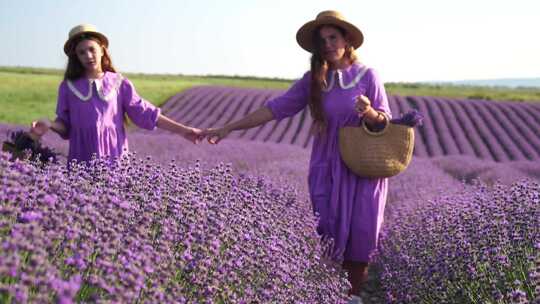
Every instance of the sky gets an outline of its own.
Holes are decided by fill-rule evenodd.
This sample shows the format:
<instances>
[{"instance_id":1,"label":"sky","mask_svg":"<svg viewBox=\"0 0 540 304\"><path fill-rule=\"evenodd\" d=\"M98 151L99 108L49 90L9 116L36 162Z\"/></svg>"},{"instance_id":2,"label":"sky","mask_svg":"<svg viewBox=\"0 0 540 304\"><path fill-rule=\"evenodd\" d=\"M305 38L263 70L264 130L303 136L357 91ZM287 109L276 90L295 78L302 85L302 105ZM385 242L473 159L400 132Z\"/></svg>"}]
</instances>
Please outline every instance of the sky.
<instances>
[{"instance_id":1,"label":"sky","mask_svg":"<svg viewBox=\"0 0 540 304\"><path fill-rule=\"evenodd\" d=\"M298 46L295 39L296 31L305 23L314 19L320 11L331 9L340 11L349 21L361 29L365 38L364 43L357 51L362 62L377 70L385 82L450 81L455 80L540 77L540 0L371 0L326 1L322 0L151 0L0 0L0 66L27 66L65 69L67 59L63 52L63 45L72 26L83 23L92 23L109 38L112 58L117 69L126 72L208 75L236 75L296 79L309 69L309 54Z\"/></svg>"}]
</instances>

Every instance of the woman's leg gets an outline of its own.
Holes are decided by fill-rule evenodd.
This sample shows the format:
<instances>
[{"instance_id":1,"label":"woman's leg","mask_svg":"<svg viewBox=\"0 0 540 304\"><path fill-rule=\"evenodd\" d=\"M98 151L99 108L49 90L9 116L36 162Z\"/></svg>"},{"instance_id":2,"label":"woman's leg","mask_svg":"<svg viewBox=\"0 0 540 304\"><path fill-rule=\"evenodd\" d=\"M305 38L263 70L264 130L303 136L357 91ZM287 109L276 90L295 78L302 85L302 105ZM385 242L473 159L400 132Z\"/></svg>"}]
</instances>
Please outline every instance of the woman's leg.
<instances>
[{"instance_id":1,"label":"woman's leg","mask_svg":"<svg viewBox=\"0 0 540 304\"><path fill-rule=\"evenodd\" d=\"M351 284L351 288L348 295L355 295L360 296L360 291L363 285L367 281L368 275L368 263L364 262L348 261L347 260L343 262L343 267L345 271L347 271L349 283Z\"/></svg>"}]
</instances>

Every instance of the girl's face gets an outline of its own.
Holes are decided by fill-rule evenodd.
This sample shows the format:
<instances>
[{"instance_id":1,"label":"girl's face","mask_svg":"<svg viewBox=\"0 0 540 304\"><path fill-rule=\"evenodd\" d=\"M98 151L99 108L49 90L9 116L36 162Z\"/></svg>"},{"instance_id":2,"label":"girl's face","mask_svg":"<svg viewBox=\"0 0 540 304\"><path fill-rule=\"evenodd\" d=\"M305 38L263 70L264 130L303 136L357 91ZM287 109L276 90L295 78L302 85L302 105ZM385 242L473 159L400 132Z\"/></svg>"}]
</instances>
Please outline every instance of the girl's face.
<instances>
[{"instance_id":1,"label":"girl's face","mask_svg":"<svg viewBox=\"0 0 540 304\"><path fill-rule=\"evenodd\" d=\"M88 72L101 72L101 62L103 54L103 50L99 43L94 40L90 39L85 39L78 43L75 50L77 57L84 68Z\"/></svg>"},{"instance_id":2,"label":"girl's face","mask_svg":"<svg viewBox=\"0 0 540 304\"><path fill-rule=\"evenodd\" d=\"M340 64L344 58L344 53L345 55L347 45L347 41L343 35L337 28L330 26L322 26L319 31L320 40L320 52L323 58L329 62L330 64L335 66Z\"/></svg>"}]
</instances>

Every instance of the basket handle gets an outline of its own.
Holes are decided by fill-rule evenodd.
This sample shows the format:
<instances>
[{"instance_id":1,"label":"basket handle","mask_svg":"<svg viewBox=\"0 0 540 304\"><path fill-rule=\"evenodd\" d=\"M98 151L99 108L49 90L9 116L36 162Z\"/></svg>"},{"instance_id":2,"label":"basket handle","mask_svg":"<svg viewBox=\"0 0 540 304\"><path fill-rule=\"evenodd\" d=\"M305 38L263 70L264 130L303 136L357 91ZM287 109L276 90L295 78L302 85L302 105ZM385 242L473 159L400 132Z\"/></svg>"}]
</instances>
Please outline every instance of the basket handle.
<instances>
[{"instance_id":1,"label":"basket handle","mask_svg":"<svg viewBox=\"0 0 540 304\"><path fill-rule=\"evenodd\" d=\"M384 112L380 111L376 111L379 113L383 115L385 120L385 124L382 130L378 131L370 131L366 124L366 120L364 119L362 119L362 127L367 134L374 136L380 136L384 134L387 130L390 123L390 119L388 115Z\"/></svg>"}]
</instances>

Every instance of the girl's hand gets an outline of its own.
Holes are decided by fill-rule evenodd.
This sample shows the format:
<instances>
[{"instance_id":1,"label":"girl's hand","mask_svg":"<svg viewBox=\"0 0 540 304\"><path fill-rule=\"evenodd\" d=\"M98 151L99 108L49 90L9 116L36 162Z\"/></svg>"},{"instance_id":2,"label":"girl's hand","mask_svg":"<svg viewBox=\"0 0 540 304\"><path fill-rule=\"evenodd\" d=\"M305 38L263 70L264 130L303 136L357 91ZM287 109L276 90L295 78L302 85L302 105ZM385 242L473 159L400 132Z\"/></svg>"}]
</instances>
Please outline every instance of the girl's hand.
<instances>
[{"instance_id":1,"label":"girl's hand","mask_svg":"<svg viewBox=\"0 0 540 304\"><path fill-rule=\"evenodd\" d=\"M355 104L355 110L357 111L358 115L358 116L362 116L368 112L371 108L371 103L369 99L365 96L364 95L360 95L356 97Z\"/></svg>"},{"instance_id":2,"label":"girl's hand","mask_svg":"<svg viewBox=\"0 0 540 304\"><path fill-rule=\"evenodd\" d=\"M37 121L33 121L31 124L30 135L37 139L41 138L44 134L48 132L51 127L51 122L47 119L41 119Z\"/></svg>"},{"instance_id":3,"label":"girl's hand","mask_svg":"<svg viewBox=\"0 0 540 304\"><path fill-rule=\"evenodd\" d=\"M187 128L183 134L182 135L185 139L190 141L195 144L197 144L201 142L204 138L204 134L203 136L202 133L203 131L197 128L187 127Z\"/></svg>"},{"instance_id":4,"label":"girl's hand","mask_svg":"<svg viewBox=\"0 0 540 304\"><path fill-rule=\"evenodd\" d=\"M217 144L231 132L230 130L224 127L222 128L210 128L203 131L203 133L207 138L208 142L211 144Z\"/></svg>"}]
</instances>

